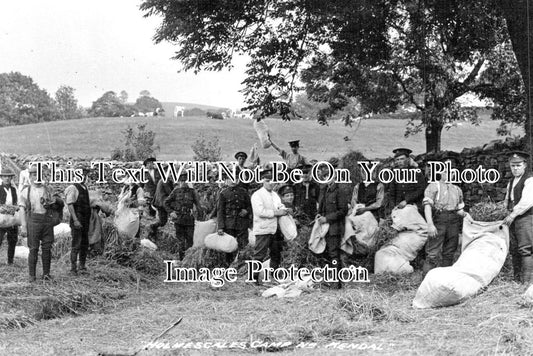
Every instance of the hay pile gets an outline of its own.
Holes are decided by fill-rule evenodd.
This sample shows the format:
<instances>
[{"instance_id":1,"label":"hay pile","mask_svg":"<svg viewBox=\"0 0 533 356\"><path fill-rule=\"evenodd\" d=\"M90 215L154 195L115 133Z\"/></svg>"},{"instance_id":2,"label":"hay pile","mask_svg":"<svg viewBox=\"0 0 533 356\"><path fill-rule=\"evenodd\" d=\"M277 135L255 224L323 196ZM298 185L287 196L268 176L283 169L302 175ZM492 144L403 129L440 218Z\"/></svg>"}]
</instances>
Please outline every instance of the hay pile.
<instances>
[{"instance_id":1,"label":"hay pile","mask_svg":"<svg viewBox=\"0 0 533 356\"><path fill-rule=\"evenodd\" d=\"M506 208L505 202L494 203L492 202L480 202L475 205L470 209L469 213L473 220L483 222L491 222L503 220L509 213Z\"/></svg>"},{"instance_id":2,"label":"hay pile","mask_svg":"<svg viewBox=\"0 0 533 356\"><path fill-rule=\"evenodd\" d=\"M176 238L174 229L167 228L165 227L162 231L158 231L158 236L156 244L158 247L158 249L172 254L176 254L180 251L180 246L179 242Z\"/></svg>"},{"instance_id":3,"label":"hay pile","mask_svg":"<svg viewBox=\"0 0 533 356\"><path fill-rule=\"evenodd\" d=\"M63 233L61 234L54 235L54 242L52 246L52 258L56 259L60 259L71 252L72 242L71 233Z\"/></svg>"},{"instance_id":4,"label":"hay pile","mask_svg":"<svg viewBox=\"0 0 533 356\"><path fill-rule=\"evenodd\" d=\"M182 260L177 264L181 267L192 268L200 269L198 268L210 268L223 267L227 265L225 253L209 249L205 247L192 247L187 250Z\"/></svg>"},{"instance_id":5,"label":"hay pile","mask_svg":"<svg viewBox=\"0 0 533 356\"><path fill-rule=\"evenodd\" d=\"M175 258L173 255L163 251L153 251L149 249L145 248L140 248L133 256L132 261L132 265L137 271L151 275L160 275L165 273L166 267L164 261L167 260L174 260Z\"/></svg>"},{"instance_id":6,"label":"hay pile","mask_svg":"<svg viewBox=\"0 0 533 356\"><path fill-rule=\"evenodd\" d=\"M323 255L316 255L308 249L308 243L312 228L309 226L302 226L299 231L297 238L291 241L285 242L284 247L282 252L281 267L289 267L293 264L300 268L307 267L305 268L322 267L326 264L326 260Z\"/></svg>"},{"instance_id":7,"label":"hay pile","mask_svg":"<svg viewBox=\"0 0 533 356\"><path fill-rule=\"evenodd\" d=\"M351 181L355 183L361 182L362 180L361 170L358 164L358 162L362 160L366 160L363 154L358 151L352 150L343 156L341 160L342 168L347 168L350 172Z\"/></svg>"},{"instance_id":8,"label":"hay pile","mask_svg":"<svg viewBox=\"0 0 533 356\"><path fill-rule=\"evenodd\" d=\"M19 206L1 204L3 205L0 205L0 214L9 215L15 215L19 208L17 207Z\"/></svg>"}]
</instances>

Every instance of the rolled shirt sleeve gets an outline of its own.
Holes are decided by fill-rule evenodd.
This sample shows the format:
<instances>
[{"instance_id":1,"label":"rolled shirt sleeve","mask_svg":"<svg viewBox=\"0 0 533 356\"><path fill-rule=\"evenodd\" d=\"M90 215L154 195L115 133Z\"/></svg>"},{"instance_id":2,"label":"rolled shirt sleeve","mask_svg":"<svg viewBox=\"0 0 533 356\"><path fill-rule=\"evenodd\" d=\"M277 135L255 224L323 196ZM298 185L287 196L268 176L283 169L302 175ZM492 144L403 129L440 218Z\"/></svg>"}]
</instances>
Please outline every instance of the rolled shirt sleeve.
<instances>
[{"instance_id":1,"label":"rolled shirt sleeve","mask_svg":"<svg viewBox=\"0 0 533 356\"><path fill-rule=\"evenodd\" d=\"M79 193L77 188L73 185L69 185L65 190L65 200L67 205L69 204L73 204L77 201Z\"/></svg>"},{"instance_id":2,"label":"rolled shirt sleeve","mask_svg":"<svg viewBox=\"0 0 533 356\"><path fill-rule=\"evenodd\" d=\"M532 177L525 180L520 201L514 206L511 215L514 218L521 215L533 207L533 177Z\"/></svg>"}]
</instances>

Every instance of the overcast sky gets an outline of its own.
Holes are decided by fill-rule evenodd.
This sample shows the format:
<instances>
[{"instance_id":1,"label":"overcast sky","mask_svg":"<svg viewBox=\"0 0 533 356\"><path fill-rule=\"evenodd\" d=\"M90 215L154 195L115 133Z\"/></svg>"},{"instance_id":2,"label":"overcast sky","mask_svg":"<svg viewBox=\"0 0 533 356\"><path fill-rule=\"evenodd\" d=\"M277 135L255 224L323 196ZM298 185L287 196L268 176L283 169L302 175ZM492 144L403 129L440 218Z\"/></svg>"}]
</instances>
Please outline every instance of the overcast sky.
<instances>
[{"instance_id":1,"label":"overcast sky","mask_svg":"<svg viewBox=\"0 0 533 356\"><path fill-rule=\"evenodd\" d=\"M206 72L195 75L191 73L177 73L180 67L179 62L170 59L175 51L174 47L167 43L155 45L152 38L160 21L157 17L144 18L138 7L141 2L134 0L18 0L2 2L0 13L0 72L18 71L33 78L36 83L53 95L60 85L68 85L74 88L80 105L89 106L106 91L112 90L118 93L122 90L128 91L130 101L135 101L141 90L147 89L160 101L188 102L234 108L242 106L243 97L238 91L244 78L244 60L238 60L233 70L218 73Z\"/></svg>"}]
</instances>

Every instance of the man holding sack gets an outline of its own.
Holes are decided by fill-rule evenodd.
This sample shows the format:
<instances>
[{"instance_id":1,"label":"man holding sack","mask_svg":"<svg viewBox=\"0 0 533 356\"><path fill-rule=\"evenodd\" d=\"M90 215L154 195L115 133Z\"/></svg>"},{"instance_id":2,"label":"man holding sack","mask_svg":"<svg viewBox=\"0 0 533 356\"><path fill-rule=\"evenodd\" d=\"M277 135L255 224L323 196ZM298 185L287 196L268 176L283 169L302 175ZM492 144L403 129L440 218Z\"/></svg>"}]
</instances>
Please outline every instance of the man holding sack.
<instances>
[{"instance_id":1,"label":"man holding sack","mask_svg":"<svg viewBox=\"0 0 533 356\"><path fill-rule=\"evenodd\" d=\"M510 235L510 251L512 259L515 280L520 279L521 283L525 284L529 284L533 283L533 175L530 171L526 171L529 154L521 151L514 151L509 161L510 166L513 177L507 186L507 192L505 201L510 214L504 219L504 223L511 227L509 229Z\"/></svg>"},{"instance_id":2,"label":"man holding sack","mask_svg":"<svg viewBox=\"0 0 533 356\"><path fill-rule=\"evenodd\" d=\"M5 169L0 172L0 177L2 181L0 189L0 205L17 206L17 190L12 184L12 178L14 174L11 170ZM7 236L8 249L7 252L7 265L13 265L15 250L18 238L18 226L11 226L13 227L0 228L0 247L6 234Z\"/></svg>"}]
</instances>

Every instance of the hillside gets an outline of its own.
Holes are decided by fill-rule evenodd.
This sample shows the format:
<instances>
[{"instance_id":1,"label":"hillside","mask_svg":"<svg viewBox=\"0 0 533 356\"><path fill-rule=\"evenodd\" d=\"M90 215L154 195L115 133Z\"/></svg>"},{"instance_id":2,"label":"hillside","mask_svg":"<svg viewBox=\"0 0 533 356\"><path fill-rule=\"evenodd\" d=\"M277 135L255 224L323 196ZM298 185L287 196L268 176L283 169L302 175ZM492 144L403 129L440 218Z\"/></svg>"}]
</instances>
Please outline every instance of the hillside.
<instances>
[{"instance_id":1,"label":"hillside","mask_svg":"<svg viewBox=\"0 0 533 356\"><path fill-rule=\"evenodd\" d=\"M155 117L147 118L137 117L135 118L91 118L6 127L0 129L0 151L11 153L24 153L28 154L43 153L78 156L96 156L109 157L113 148L122 144L123 136L121 132L129 124L133 126L144 123L156 133L156 142L160 147L158 158L164 160L188 160L194 156L190 147L201 133L208 137L219 136L224 160L233 159L234 152L241 150L248 152L258 140L251 121L242 119L214 120L203 117L187 117L175 119L171 117ZM351 149L359 150L368 158L381 158L390 156L393 148L400 146L406 146L412 148L416 154L425 151L424 135L420 134L409 138L404 138L405 120L395 119L365 120L356 128L349 128L338 122L331 122L329 126L321 126L314 121L300 121L284 122L280 120L267 119L266 122L272 133L272 138L280 147L288 149L287 141L301 139L301 151L306 157L317 159L326 159L334 155L343 154ZM442 139L443 149L459 151L463 148L477 146L497 138L496 131L497 123L485 117L481 125L477 127L467 123L443 132ZM260 149L259 153L263 160L277 160L279 156L273 148L265 150Z\"/></svg>"},{"instance_id":2,"label":"hillside","mask_svg":"<svg viewBox=\"0 0 533 356\"><path fill-rule=\"evenodd\" d=\"M174 109L175 106L182 106L186 108L187 109L191 109L196 108L207 111L210 110L215 110L224 109L220 107L219 107L200 104L189 103L173 102L161 102L162 106L163 104L163 109L165 110L166 116L172 116Z\"/></svg>"}]
</instances>

